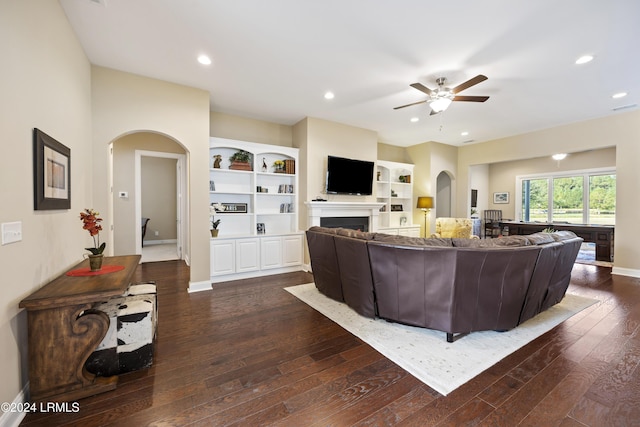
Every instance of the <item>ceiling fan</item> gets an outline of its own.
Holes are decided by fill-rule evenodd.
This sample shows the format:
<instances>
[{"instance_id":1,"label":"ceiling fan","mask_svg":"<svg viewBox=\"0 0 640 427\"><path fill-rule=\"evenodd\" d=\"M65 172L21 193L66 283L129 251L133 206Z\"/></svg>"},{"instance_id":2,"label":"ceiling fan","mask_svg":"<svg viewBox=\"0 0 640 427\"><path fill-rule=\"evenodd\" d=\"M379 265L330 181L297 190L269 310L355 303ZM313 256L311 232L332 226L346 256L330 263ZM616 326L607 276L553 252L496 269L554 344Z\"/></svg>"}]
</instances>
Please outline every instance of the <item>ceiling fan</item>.
<instances>
[{"instance_id":1,"label":"ceiling fan","mask_svg":"<svg viewBox=\"0 0 640 427\"><path fill-rule=\"evenodd\" d=\"M483 102L490 98L487 96L461 96L456 94L470 87L487 80L487 77L483 75L477 75L477 76L453 88L445 87L446 77L441 77L436 80L438 87L432 90L420 83L414 83L410 85L412 87L423 92L429 96L427 100L420 101L393 108L398 109L420 104L424 103L428 103L431 108L430 116L446 110L452 101Z\"/></svg>"}]
</instances>

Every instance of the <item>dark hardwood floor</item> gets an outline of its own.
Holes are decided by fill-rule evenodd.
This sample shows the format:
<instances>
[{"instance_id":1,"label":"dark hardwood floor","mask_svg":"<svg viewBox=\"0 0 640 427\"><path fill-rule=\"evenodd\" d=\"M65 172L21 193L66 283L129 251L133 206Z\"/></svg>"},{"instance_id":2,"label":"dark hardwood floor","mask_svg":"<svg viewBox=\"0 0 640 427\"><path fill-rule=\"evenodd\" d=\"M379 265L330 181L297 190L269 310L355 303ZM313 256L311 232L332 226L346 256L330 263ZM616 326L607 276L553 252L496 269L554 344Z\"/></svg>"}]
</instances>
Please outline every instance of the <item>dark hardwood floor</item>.
<instances>
[{"instance_id":1,"label":"dark hardwood floor","mask_svg":"<svg viewBox=\"0 0 640 427\"><path fill-rule=\"evenodd\" d=\"M311 275L303 272L216 284L213 291L187 294L189 270L182 262L169 261L140 265L135 279L157 281L159 319L155 359L151 369L122 375L116 390L80 400L78 412L28 414L21 426L81 425L86 426L220 426L224 425L243 426L281 425L286 426L472 426L640 426L640 279L610 275L611 268L575 264L569 292L595 298L600 301L514 353L444 398L365 344L281 288L313 281Z\"/></svg>"}]
</instances>

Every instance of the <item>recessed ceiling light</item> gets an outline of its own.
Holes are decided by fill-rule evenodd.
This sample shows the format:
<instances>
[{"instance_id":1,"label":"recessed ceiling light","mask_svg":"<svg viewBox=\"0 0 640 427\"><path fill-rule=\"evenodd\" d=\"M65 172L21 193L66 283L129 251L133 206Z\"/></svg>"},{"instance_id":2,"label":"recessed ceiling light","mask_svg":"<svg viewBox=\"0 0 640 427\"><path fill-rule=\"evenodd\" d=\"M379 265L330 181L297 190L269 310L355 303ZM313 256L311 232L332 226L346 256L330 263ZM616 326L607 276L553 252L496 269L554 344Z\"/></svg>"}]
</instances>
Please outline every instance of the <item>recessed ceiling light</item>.
<instances>
[{"instance_id":1,"label":"recessed ceiling light","mask_svg":"<svg viewBox=\"0 0 640 427\"><path fill-rule=\"evenodd\" d=\"M413 117L409 120L414 123L419 121L419 118L417 117Z\"/></svg>"},{"instance_id":2,"label":"recessed ceiling light","mask_svg":"<svg viewBox=\"0 0 640 427\"><path fill-rule=\"evenodd\" d=\"M469 132L467 131L463 131L462 133L461 131L461 136L468 136L469 134Z\"/></svg>"},{"instance_id":3,"label":"recessed ceiling light","mask_svg":"<svg viewBox=\"0 0 640 427\"><path fill-rule=\"evenodd\" d=\"M626 92L620 92L618 93L614 93L616 94L612 95L612 98L617 99L622 98L628 95L627 94Z\"/></svg>"},{"instance_id":4,"label":"recessed ceiling light","mask_svg":"<svg viewBox=\"0 0 640 427\"><path fill-rule=\"evenodd\" d=\"M200 64L205 65L210 65L212 62L210 58L206 55L202 54L203 55L199 55L197 59Z\"/></svg>"},{"instance_id":5,"label":"recessed ceiling light","mask_svg":"<svg viewBox=\"0 0 640 427\"><path fill-rule=\"evenodd\" d=\"M583 56L582 56L575 61L575 64L580 65L585 64L593 60L595 58L591 55L585 55Z\"/></svg>"},{"instance_id":6,"label":"recessed ceiling light","mask_svg":"<svg viewBox=\"0 0 640 427\"><path fill-rule=\"evenodd\" d=\"M333 92L329 91L324 94L324 98L328 100L334 99L335 96Z\"/></svg>"}]
</instances>

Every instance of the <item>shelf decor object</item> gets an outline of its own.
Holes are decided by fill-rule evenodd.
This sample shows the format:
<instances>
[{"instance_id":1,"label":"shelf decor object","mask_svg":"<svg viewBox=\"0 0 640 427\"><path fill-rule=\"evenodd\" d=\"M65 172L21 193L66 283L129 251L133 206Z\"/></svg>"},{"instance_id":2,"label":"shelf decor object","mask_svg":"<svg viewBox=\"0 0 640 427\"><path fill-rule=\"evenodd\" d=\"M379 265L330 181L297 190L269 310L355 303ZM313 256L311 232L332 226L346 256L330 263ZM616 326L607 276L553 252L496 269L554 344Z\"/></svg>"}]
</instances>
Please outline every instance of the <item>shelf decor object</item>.
<instances>
[{"instance_id":1,"label":"shelf decor object","mask_svg":"<svg viewBox=\"0 0 640 427\"><path fill-rule=\"evenodd\" d=\"M228 169L237 170L252 171L251 163L252 159L252 154L244 150L239 150L230 157L229 159L231 163Z\"/></svg>"}]
</instances>

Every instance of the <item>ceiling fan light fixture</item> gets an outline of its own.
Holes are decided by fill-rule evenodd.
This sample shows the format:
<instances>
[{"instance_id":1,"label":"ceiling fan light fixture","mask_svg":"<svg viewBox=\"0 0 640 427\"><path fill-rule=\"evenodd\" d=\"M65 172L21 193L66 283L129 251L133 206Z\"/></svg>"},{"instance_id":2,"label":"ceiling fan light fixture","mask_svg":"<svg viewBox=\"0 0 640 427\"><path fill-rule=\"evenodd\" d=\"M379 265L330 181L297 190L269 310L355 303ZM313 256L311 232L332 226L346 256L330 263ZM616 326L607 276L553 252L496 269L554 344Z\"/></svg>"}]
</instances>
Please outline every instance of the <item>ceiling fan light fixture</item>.
<instances>
[{"instance_id":1,"label":"ceiling fan light fixture","mask_svg":"<svg viewBox=\"0 0 640 427\"><path fill-rule=\"evenodd\" d=\"M440 97L429 102L429 105L433 112L438 113L444 111L448 108L452 101L452 100L446 97Z\"/></svg>"},{"instance_id":2,"label":"ceiling fan light fixture","mask_svg":"<svg viewBox=\"0 0 640 427\"><path fill-rule=\"evenodd\" d=\"M559 161L565 159L567 155L566 153L556 153L558 154L553 154L552 157L554 160Z\"/></svg>"}]
</instances>

